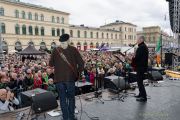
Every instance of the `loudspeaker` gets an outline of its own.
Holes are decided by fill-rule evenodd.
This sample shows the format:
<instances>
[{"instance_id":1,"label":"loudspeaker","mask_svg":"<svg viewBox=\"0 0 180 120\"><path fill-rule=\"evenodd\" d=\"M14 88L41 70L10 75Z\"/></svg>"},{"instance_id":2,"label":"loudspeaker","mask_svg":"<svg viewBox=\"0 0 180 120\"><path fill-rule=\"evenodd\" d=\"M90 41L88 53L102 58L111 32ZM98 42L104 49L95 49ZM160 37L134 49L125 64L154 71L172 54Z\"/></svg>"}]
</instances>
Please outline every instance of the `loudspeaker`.
<instances>
[{"instance_id":1,"label":"loudspeaker","mask_svg":"<svg viewBox=\"0 0 180 120\"><path fill-rule=\"evenodd\" d=\"M26 107L31 106L32 102L32 96L33 96L37 94L41 94L47 92L49 92L43 89L38 88L36 89L30 90L23 92L21 92L21 103L22 107Z\"/></svg>"},{"instance_id":2,"label":"loudspeaker","mask_svg":"<svg viewBox=\"0 0 180 120\"><path fill-rule=\"evenodd\" d=\"M165 64L171 66L172 65L172 61L173 53L165 53Z\"/></svg>"},{"instance_id":3,"label":"loudspeaker","mask_svg":"<svg viewBox=\"0 0 180 120\"><path fill-rule=\"evenodd\" d=\"M116 92L118 92L118 89L123 90L125 89L125 85L127 89L129 86L126 82L126 86L125 83L125 78L124 77L112 76L108 76L104 78L104 88L108 88L113 91Z\"/></svg>"},{"instance_id":4,"label":"loudspeaker","mask_svg":"<svg viewBox=\"0 0 180 120\"><path fill-rule=\"evenodd\" d=\"M56 98L52 92L46 92L41 94L37 94L33 96L32 97L32 108L35 113L42 113L42 112L54 109L58 107L58 102L57 104Z\"/></svg>"},{"instance_id":5,"label":"loudspeaker","mask_svg":"<svg viewBox=\"0 0 180 120\"><path fill-rule=\"evenodd\" d=\"M164 79L163 78L160 72L158 71L150 71L149 73L148 71L149 80L155 81L159 81Z\"/></svg>"}]
</instances>

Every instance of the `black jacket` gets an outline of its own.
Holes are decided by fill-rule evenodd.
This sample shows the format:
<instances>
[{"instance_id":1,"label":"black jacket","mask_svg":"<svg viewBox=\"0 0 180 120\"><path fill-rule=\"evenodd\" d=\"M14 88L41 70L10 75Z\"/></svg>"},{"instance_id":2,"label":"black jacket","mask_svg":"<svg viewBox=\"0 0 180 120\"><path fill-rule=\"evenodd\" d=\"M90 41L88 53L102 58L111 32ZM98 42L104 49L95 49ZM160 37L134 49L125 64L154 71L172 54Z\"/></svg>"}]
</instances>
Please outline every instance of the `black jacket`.
<instances>
[{"instance_id":1,"label":"black jacket","mask_svg":"<svg viewBox=\"0 0 180 120\"><path fill-rule=\"evenodd\" d=\"M148 67L148 53L149 55L148 49L145 43L143 42L138 45L138 46L134 60L136 67L136 72L138 70L142 70L146 72Z\"/></svg>"}]
</instances>

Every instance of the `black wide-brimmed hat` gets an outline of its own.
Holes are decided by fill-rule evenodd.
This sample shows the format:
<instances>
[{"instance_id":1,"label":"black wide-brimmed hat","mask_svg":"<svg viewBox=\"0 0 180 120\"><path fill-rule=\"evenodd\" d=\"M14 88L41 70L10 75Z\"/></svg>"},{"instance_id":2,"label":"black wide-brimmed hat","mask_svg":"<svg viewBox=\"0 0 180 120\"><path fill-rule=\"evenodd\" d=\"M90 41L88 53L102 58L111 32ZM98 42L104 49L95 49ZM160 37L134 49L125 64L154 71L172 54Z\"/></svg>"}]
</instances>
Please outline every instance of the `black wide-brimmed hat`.
<instances>
[{"instance_id":1,"label":"black wide-brimmed hat","mask_svg":"<svg viewBox=\"0 0 180 120\"><path fill-rule=\"evenodd\" d=\"M69 34L64 34L60 36L59 40L60 42L64 42L70 39L68 38L70 37Z\"/></svg>"}]
</instances>

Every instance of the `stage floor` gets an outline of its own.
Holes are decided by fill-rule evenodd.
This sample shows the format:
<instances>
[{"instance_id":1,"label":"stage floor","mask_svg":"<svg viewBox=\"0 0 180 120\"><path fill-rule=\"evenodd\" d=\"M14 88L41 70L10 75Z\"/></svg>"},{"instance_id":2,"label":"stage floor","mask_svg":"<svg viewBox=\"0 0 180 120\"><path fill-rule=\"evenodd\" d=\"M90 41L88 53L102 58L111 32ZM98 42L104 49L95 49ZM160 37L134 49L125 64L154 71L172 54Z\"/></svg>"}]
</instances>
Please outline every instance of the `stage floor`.
<instances>
[{"instance_id":1,"label":"stage floor","mask_svg":"<svg viewBox=\"0 0 180 120\"><path fill-rule=\"evenodd\" d=\"M180 120L180 81L175 81L167 80L167 79L163 81L165 82L159 83L159 87L147 86L146 87L147 92L149 100L145 103L137 102L135 98L131 95L124 99L124 102L118 101L119 100L108 101L112 95L107 92L103 92L103 96L102 97L104 100L104 104L103 104L96 99L94 99L91 101L86 101L85 102L84 97L91 97L87 94L81 96L82 107L82 113L81 111L81 106L79 98L77 98L76 102L76 106L79 111L78 115L77 113L78 120L91 120L90 119L85 113L85 112L91 117L97 117L101 120ZM61 120L61 116L57 117L50 117L48 114L46 120ZM137 93L138 89L134 90L136 91L127 91L130 92ZM43 116L42 116L38 119L40 120L44 120ZM81 119L80 118L81 115ZM1 116L0 119L1 120Z\"/></svg>"}]
</instances>

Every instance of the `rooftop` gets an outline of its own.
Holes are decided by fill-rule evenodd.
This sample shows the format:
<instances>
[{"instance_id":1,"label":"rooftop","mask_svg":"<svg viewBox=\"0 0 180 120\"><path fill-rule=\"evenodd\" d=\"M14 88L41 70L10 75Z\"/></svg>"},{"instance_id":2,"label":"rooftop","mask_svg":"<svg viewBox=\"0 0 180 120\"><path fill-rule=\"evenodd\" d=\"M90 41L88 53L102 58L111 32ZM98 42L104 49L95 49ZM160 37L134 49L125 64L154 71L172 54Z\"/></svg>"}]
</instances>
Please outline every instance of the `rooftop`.
<instances>
[{"instance_id":1,"label":"rooftop","mask_svg":"<svg viewBox=\"0 0 180 120\"><path fill-rule=\"evenodd\" d=\"M131 23L117 20L115 22L111 23L101 26L99 27L105 27L115 25L126 24L131 25L136 27L137 26Z\"/></svg>"}]
</instances>

